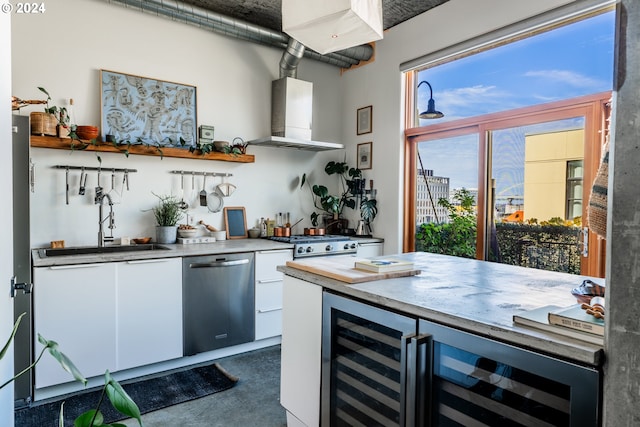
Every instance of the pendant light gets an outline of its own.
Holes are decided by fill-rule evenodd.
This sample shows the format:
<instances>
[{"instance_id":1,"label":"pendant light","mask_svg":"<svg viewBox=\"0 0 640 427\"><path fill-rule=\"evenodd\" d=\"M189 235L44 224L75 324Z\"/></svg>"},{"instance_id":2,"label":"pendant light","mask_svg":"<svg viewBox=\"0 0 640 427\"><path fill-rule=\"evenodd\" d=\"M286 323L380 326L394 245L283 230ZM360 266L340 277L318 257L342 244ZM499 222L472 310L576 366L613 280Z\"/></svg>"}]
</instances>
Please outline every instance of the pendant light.
<instances>
[{"instance_id":1,"label":"pendant light","mask_svg":"<svg viewBox=\"0 0 640 427\"><path fill-rule=\"evenodd\" d=\"M428 106L427 110L419 114L419 118L424 119L435 119L444 117L443 113L435 109L435 102L433 98L433 91L431 85L426 81L421 81L418 85L416 90L424 83L428 84L430 91L430 97L428 102Z\"/></svg>"},{"instance_id":2,"label":"pendant light","mask_svg":"<svg viewBox=\"0 0 640 427\"><path fill-rule=\"evenodd\" d=\"M310 48L321 54L325 54L371 42L383 38L382 11L381 0L324 0L316 1L282 0L282 30L290 36Z\"/></svg>"}]
</instances>

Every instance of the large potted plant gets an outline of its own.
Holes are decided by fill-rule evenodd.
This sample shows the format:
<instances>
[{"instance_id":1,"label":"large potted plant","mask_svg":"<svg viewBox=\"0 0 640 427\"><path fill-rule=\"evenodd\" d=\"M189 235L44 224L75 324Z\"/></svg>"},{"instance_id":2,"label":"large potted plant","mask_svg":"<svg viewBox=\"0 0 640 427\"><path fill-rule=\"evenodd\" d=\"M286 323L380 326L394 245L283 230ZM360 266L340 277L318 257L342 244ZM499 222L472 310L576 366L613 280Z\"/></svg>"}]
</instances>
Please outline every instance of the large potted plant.
<instances>
[{"instance_id":1,"label":"large potted plant","mask_svg":"<svg viewBox=\"0 0 640 427\"><path fill-rule=\"evenodd\" d=\"M183 213L180 207L180 201L174 196L157 196L159 200L158 204L154 207L152 209L157 224L156 229L156 241L159 243L175 243L177 236L177 223L182 217Z\"/></svg>"},{"instance_id":2,"label":"large potted plant","mask_svg":"<svg viewBox=\"0 0 640 427\"><path fill-rule=\"evenodd\" d=\"M369 222L373 220L377 213L377 203L375 199L364 196L362 172L360 169L351 167L345 162L329 161L325 167L325 172L329 175L336 175L339 180L339 189L337 194L331 194L325 185L312 185L307 181L305 173L301 179L301 188L307 184L312 194L314 207L319 210L324 211L326 218L327 233L340 233L347 227L346 219L341 218L344 208L360 209L361 216ZM322 214L314 211L310 217L313 226L318 226L318 221Z\"/></svg>"}]
</instances>

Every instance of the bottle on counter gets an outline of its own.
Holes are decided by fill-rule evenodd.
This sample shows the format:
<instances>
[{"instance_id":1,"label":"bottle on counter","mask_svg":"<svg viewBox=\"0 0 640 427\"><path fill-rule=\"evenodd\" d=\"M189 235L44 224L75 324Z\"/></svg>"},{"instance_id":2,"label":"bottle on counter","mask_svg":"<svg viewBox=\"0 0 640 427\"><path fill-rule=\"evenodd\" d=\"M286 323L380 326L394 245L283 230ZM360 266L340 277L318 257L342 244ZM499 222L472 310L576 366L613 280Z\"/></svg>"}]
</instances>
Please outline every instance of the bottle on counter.
<instances>
[{"instance_id":1,"label":"bottle on counter","mask_svg":"<svg viewBox=\"0 0 640 427\"><path fill-rule=\"evenodd\" d=\"M260 223L260 237L267 237L267 223L264 218L261 218Z\"/></svg>"}]
</instances>

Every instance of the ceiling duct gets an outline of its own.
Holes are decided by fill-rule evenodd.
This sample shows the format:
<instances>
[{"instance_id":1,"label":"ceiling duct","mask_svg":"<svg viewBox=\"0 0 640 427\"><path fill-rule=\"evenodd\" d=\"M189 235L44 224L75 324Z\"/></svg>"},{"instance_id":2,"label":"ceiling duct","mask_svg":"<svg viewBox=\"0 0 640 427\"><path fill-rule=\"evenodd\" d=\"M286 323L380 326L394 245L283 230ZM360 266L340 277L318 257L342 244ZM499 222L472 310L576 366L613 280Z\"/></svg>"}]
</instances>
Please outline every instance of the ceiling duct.
<instances>
[{"instance_id":1,"label":"ceiling duct","mask_svg":"<svg viewBox=\"0 0 640 427\"><path fill-rule=\"evenodd\" d=\"M129 8L138 10L159 16L163 16L173 20L209 30L224 35L247 41L282 49L287 49L290 37L286 34L233 18L175 0L105 0L111 3L117 3ZM369 45L362 45L323 55L309 49L304 49L302 54L306 57L342 68L348 68L361 62L369 60L373 55L373 48Z\"/></svg>"},{"instance_id":2,"label":"ceiling duct","mask_svg":"<svg viewBox=\"0 0 640 427\"><path fill-rule=\"evenodd\" d=\"M291 37L280 61L280 71L279 78L288 77L297 78L297 68L299 63L305 52L305 46L301 43Z\"/></svg>"}]
</instances>

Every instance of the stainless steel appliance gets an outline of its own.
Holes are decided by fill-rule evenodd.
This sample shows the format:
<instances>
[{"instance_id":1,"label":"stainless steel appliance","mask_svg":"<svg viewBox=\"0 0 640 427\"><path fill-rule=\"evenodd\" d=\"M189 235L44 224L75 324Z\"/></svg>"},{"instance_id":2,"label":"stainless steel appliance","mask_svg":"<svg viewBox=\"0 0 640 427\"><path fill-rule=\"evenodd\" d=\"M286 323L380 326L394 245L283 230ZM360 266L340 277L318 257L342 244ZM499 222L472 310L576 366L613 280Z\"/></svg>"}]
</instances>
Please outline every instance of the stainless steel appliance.
<instances>
[{"instance_id":1,"label":"stainless steel appliance","mask_svg":"<svg viewBox=\"0 0 640 427\"><path fill-rule=\"evenodd\" d=\"M183 325L184 339L183 348L185 356L253 341L255 333L254 282L254 253L237 253L217 255L188 257L183 258Z\"/></svg>"},{"instance_id":2,"label":"stainless steel appliance","mask_svg":"<svg viewBox=\"0 0 640 427\"><path fill-rule=\"evenodd\" d=\"M412 426L486 425L499 426L521 425L599 426L599 390L601 383L597 370L431 322L402 315L383 308L324 292L323 297L321 408L321 426L357 425Z\"/></svg>"},{"instance_id":3,"label":"stainless steel appliance","mask_svg":"<svg viewBox=\"0 0 640 427\"><path fill-rule=\"evenodd\" d=\"M27 313L22 320L14 340L15 372L21 372L33 362L32 300L30 291L31 283L30 226L30 194L31 188L30 151L30 117L13 114L13 123L12 153L13 161L13 236L14 268L15 282L23 287L23 291L11 291L14 298L14 319L23 313ZM33 371L29 370L15 381L15 408L21 407L29 404L32 399L33 381Z\"/></svg>"},{"instance_id":4,"label":"stainless steel appliance","mask_svg":"<svg viewBox=\"0 0 640 427\"><path fill-rule=\"evenodd\" d=\"M270 239L281 242L294 244L294 258L334 255L356 254L358 244L347 237L338 235L294 235L285 237L270 237Z\"/></svg>"}]
</instances>

